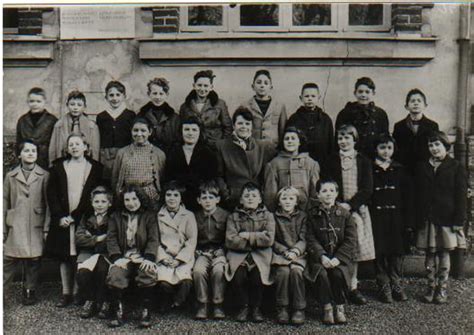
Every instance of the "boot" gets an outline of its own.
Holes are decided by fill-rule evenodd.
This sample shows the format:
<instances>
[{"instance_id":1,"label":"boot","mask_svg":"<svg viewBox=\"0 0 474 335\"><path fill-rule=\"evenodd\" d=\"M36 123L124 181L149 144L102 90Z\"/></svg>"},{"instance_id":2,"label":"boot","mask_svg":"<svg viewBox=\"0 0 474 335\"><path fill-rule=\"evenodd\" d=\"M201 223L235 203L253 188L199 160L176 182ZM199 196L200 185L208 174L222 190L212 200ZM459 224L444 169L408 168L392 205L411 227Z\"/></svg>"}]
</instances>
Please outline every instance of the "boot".
<instances>
[{"instance_id":1,"label":"boot","mask_svg":"<svg viewBox=\"0 0 474 335\"><path fill-rule=\"evenodd\" d=\"M57 302L56 307L62 308L66 307L70 305L72 301L72 296L69 294L63 294L60 299L58 303Z\"/></svg>"},{"instance_id":2,"label":"boot","mask_svg":"<svg viewBox=\"0 0 474 335\"><path fill-rule=\"evenodd\" d=\"M109 327L114 328L122 326L124 322L124 316L123 305L121 301L119 301L118 304L117 308L115 312L115 318L109 323Z\"/></svg>"},{"instance_id":3,"label":"boot","mask_svg":"<svg viewBox=\"0 0 474 335\"><path fill-rule=\"evenodd\" d=\"M264 321L264 319L261 310L259 306L255 306L253 309L252 313L252 317L253 321L259 323Z\"/></svg>"},{"instance_id":4,"label":"boot","mask_svg":"<svg viewBox=\"0 0 474 335\"><path fill-rule=\"evenodd\" d=\"M37 301L36 295L34 290L26 289L24 289L23 294L22 304L26 306L29 305L34 305Z\"/></svg>"},{"instance_id":5,"label":"boot","mask_svg":"<svg viewBox=\"0 0 474 335\"><path fill-rule=\"evenodd\" d=\"M208 318L208 314L207 307L208 309L207 303L198 303L199 305L195 315L195 319L200 320L204 320Z\"/></svg>"},{"instance_id":6,"label":"boot","mask_svg":"<svg viewBox=\"0 0 474 335\"><path fill-rule=\"evenodd\" d=\"M408 299L408 298L403 288L398 284L392 286L392 294L393 298L397 301L407 301Z\"/></svg>"},{"instance_id":7,"label":"boot","mask_svg":"<svg viewBox=\"0 0 474 335\"><path fill-rule=\"evenodd\" d=\"M393 301L392 295L392 291L389 284L385 284L380 288L379 293L379 298L381 302L388 303L392 303Z\"/></svg>"},{"instance_id":8,"label":"boot","mask_svg":"<svg viewBox=\"0 0 474 335\"><path fill-rule=\"evenodd\" d=\"M245 305L243 306L242 306L236 316L236 320L239 322L246 322L248 319L248 307L249 306Z\"/></svg>"},{"instance_id":9,"label":"boot","mask_svg":"<svg viewBox=\"0 0 474 335\"><path fill-rule=\"evenodd\" d=\"M304 323L305 319L305 314L304 310L295 310L292 315L291 319L291 323L294 325L301 325Z\"/></svg>"},{"instance_id":10,"label":"boot","mask_svg":"<svg viewBox=\"0 0 474 335\"><path fill-rule=\"evenodd\" d=\"M149 309L145 307L145 308L142 309L142 311L139 324L140 328L149 328L151 325L151 318L150 314Z\"/></svg>"},{"instance_id":11,"label":"boot","mask_svg":"<svg viewBox=\"0 0 474 335\"><path fill-rule=\"evenodd\" d=\"M435 295L435 287L429 286L425 294L422 299L423 302L428 303L432 303Z\"/></svg>"},{"instance_id":12,"label":"boot","mask_svg":"<svg viewBox=\"0 0 474 335\"><path fill-rule=\"evenodd\" d=\"M444 287L438 287L434 296L434 302L438 304L443 304L447 303L448 294L447 293L447 289Z\"/></svg>"},{"instance_id":13,"label":"boot","mask_svg":"<svg viewBox=\"0 0 474 335\"><path fill-rule=\"evenodd\" d=\"M214 305L213 314L213 318L217 320L221 320L225 318L225 313L223 309L222 304L216 304Z\"/></svg>"},{"instance_id":14,"label":"boot","mask_svg":"<svg viewBox=\"0 0 474 335\"><path fill-rule=\"evenodd\" d=\"M73 297L73 304L76 306L83 306L85 302L81 295L79 294L74 294Z\"/></svg>"},{"instance_id":15,"label":"boot","mask_svg":"<svg viewBox=\"0 0 474 335\"><path fill-rule=\"evenodd\" d=\"M346 318L344 309L344 305L336 305L335 314L335 322L338 324L343 324L347 323L347 319Z\"/></svg>"},{"instance_id":16,"label":"boot","mask_svg":"<svg viewBox=\"0 0 474 335\"><path fill-rule=\"evenodd\" d=\"M109 318L111 313L110 308L110 303L108 302L104 302L101 306L98 314L98 318L102 319L106 319Z\"/></svg>"},{"instance_id":17,"label":"boot","mask_svg":"<svg viewBox=\"0 0 474 335\"><path fill-rule=\"evenodd\" d=\"M322 320L323 324L329 325L333 325L335 323L334 318L333 312L333 308L331 304L328 304L324 306L323 311L323 315Z\"/></svg>"},{"instance_id":18,"label":"boot","mask_svg":"<svg viewBox=\"0 0 474 335\"><path fill-rule=\"evenodd\" d=\"M286 306L279 306L281 307L277 307L277 322L281 324L286 324L289 322L289 318L288 307Z\"/></svg>"},{"instance_id":19,"label":"boot","mask_svg":"<svg viewBox=\"0 0 474 335\"><path fill-rule=\"evenodd\" d=\"M82 308L80 315L81 318L86 319L90 318L95 314L96 310L96 304L94 301L88 300L87 300Z\"/></svg>"},{"instance_id":20,"label":"boot","mask_svg":"<svg viewBox=\"0 0 474 335\"><path fill-rule=\"evenodd\" d=\"M367 300L361 293L358 289L356 289L349 292L348 297L350 302L357 305L363 305L367 304Z\"/></svg>"}]
</instances>

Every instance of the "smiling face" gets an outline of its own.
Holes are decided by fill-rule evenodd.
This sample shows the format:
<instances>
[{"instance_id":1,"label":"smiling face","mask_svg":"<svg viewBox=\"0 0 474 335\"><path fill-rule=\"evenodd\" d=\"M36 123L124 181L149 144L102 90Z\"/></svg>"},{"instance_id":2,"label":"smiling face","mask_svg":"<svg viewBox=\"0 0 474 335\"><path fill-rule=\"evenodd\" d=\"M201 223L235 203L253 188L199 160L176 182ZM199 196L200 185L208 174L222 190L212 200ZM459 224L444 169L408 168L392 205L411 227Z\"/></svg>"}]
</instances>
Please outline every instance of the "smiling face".
<instances>
[{"instance_id":1,"label":"smiling face","mask_svg":"<svg viewBox=\"0 0 474 335\"><path fill-rule=\"evenodd\" d=\"M70 99L67 104L68 109L72 117L78 117L84 113L85 109L85 104L83 100L81 99Z\"/></svg>"},{"instance_id":2,"label":"smiling face","mask_svg":"<svg viewBox=\"0 0 474 335\"><path fill-rule=\"evenodd\" d=\"M37 158L37 146L31 143L24 143L23 149L21 151L19 155L19 158L22 164L32 164L36 162Z\"/></svg>"},{"instance_id":3,"label":"smiling face","mask_svg":"<svg viewBox=\"0 0 474 335\"><path fill-rule=\"evenodd\" d=\"M115 87L113 87L108 90L106 95L106 99L111 107L114 109L120 107L126 96Z\"/></svg>"},{"instance_id":4,"label":"smiling face","mask_svg":"<svg viewBox=\"0 0 474 335\"><path fill-rule=\"evenodd\" d=\"M73 158L82 158L87 150L87 146L84 142L82 138L78 136L73 136L69 138L67 145L67 151L71 156Z\"/></svg>"},{"instance_id":5,"label":"smiling face","mask_svg":"<svg viewBox=\"0 0 474 335\"><path fill-rule=\"evenodd\" d=\"M292 213L296 207L297 205L298 199L297 195L296 195L291 192L282 192L279 198L279 204L282 210L287 213Z\"/></svg>"},{"instance_id":6,"label":"smiling face","mask_svg":"<svg viewBox=\"0 0 474 335\"><path fill-rule=\"evenodd\" d=\"M101 214L105 213L111 206L109 199L106 194L99 193L101 194L95 194L92 200L92 206L93 208L96 213Z\"/></svg>"},{"instance_id":7,"label":"smiling face","mask_svg":"<svg viewBox=\"0 0 474 335\"><path fill-rule=\"evenodd\" d=\"M391 160L392 157L394 152L394 146L393 142L389 142L385 143L382 143L378 144L376 149L377 157L384 161L388 161Z\"/></svg>"},{"instance_id":8,"label":"smiling face","mask_svg":"<svg viewBox=\"0 0 474 335\"><path fill-rule=\"evenodd\" d=\"M197 201L200 206L207 212L212 212L216 209L217 205L220 201L220 197L208 192L204 192L206 193L201 193L200 197L198 197Z\"/></svg>"},{"instance_id":9,"label":"smiling face","mask_svg":"<svg viewBox=\"0 0 474 335\"><path fill-rule=\"evenodd\" d=\"M300 145L300 140L297 133L293 132L288 132L284 134L283 143L284 150L289 153L296 154L298 153Z\"/></svg>"},{"instance_id":10,"label":"smiling face","mask_svg":"<svg viewBox=\"0 0 474 335\"><path fill-rule=\"evenodd\" d=\"M199 125L195 124L183 124L182 127L182 135L184 143L192 145L197 143L199 139L200 134L200 130Z\"/></svg>"},{"instance_id":11,"label":"smiling face","mask_svg":"<svg viewBox=\"0 0 474 335\"><path fill-rule=\"evenodd\" d=\"M255 209L260 205L262 201L260 192L257 190L251 190L245 189L242 194L240 200L241 205L246 209Z\"/></svg>"},{"instance_id":12,"label":"smiling face","mask_svg":"<svg viewBox=\"0 0 474 335\"><path fill-rule=\"evenodd\" d=\"M206 99L209 94L213 89L213 84L211 83L211 79L206 77L199 77L195 83L194 81L193 87L196 92L197 96L201 99Z\"/></svg>"},{"instance_id":13,"label":"smiling face","mask_svg":"<svg viewBox=\"0 0 474 335\"><path fill-rule=\"evenodd\" d=\"M131 212L135 212L141 207L141 203L140 200L136 194L136 192L128 192L124 194L124 206L127 210Z\"/></svg>"},{"instance_id":14,"label":"smiling face","mask_svg":"<svg viewBox=\"0 0 474 335\"><path fill-rule=\"evenodd\" d=\"M354 138L351 134L345 133L338 133L337 138L337 143L341 151L352 151L355 147L355 143Z\"/></svg>"},{"instance_id":15,"label":"smiling face","mask_svg":"<svg viewBox=\"0 0 474 335\"><path fill-rule=\"evenodd\" d=\"M433 142L428 142L428 146L430 153L433 158L442 160L446 157L447 153L447 151L445 147L441 141L437 140Z\"/></svg>"},{"instance_id":16,"label":"smiling face","mask_svg":"<svg viewBox=\"0 0 474 335\"><path fill-rule=\"evenodd\" d=\"M167 190L165 194L165 202L168 210L172 211L176 211L179 209L181 202L181 193L177 190Z\"/></svg>"},{"instance_id":17,"label":"smiling face","mask_svg":"<svg viewBox=\"0 0 474 335\"><path fill-rule=\"evenodd\" d=\"M27 103L31 112L34 113L42 112L45 108L45 105L46 101L44 97L44 96L37 94L31 93L33 94L29 94L27 99Z\"/></svg>"},{"instance_id":18,"label":"smiling face","mask_svg":"<svg viewBox=\"0 0 474 335\"><path fill-rule=\"evenodd\" d=\"M168 93L164 91L162 86L156 85L151 85L149 90L148 95L152 103L156 106L161 106L166 100L168 96Z\"/></svg>"},{"instance_id":19,"label":"smiling face","mask_svg":"<svg viewBox=\"0 0 474 335\"><path fill-rule=\"evenodd\" d=\"M405 108L412 114L419 114L424 112L427 106L424 99L422 95L418 94L415 94L411 95Z\"/></svg>"},{"instance_id":20,"label":"smiling face","mask_svg":"<svg viewBox=\"0 0 474 335\"><path fill-rule=\"evenodd\" d=\"M252 87L256 94L258 98L264 98L268 96L272 88L272 84L271 79L264 74L260 74L260 75L256 77L252 85Z\"/></svg>"},{"instance_id":21,"label":"smiling face","mask_svg":"<svg viewBox=\"0 0 474 335\"><path fill-rule=\"evenodd\" d=\"M147 142L151 134L150 130L147 125L143 123L138 122L133 125L132 130L132 138L134 143L138 145L141 145Z\"/></svg>"},{"instance_id":22,"label":"smiling face","mask_svg":"<svg viewBox=\"0 0 474 335\"><path fill-rule=\"evenodd\" d=\"M324 205L322 206L328 207L333 206L338 195L338 192L335 184L331 182L326 182L328 183L322 183L321 187L318 193L318 197L319 201Z\"/></svg>"},{"instance_id":23,"label":"smiling face","mask_svg":"<svg viewBox=\"0 0 474 335\"><path fill-rule=\"evenodd\" d=\"M305 107L309 109L312 109L317 106L317 102L318 102L320 97L319 90L315 88L307 88L305 89L304 89L300 97L300 99Z\"/></svg>"},{"instance_id":24,"label":"smiling face","mask_svg":"<svg viewBox=\"0 0 474 335\"><path fill-rule=\"evenodd\" d=\"M246 120L243 116L239 115L235 120L234 127L234 129L238 137L242 139L245 139L251 136L252 132L252 121L248 120Z\"/></svg>"},{"instance_id":25,"label":"smiling face","mask_svg":"<svg viewBox=\"0 0 474 335\"><path fill-rule=\"evenodd\" d=\"M355 90L354 94L359 104L366 105L373 101L373 98L375 94L374 90L363 84L360 84Z\"/></svg>"}]
</instances>

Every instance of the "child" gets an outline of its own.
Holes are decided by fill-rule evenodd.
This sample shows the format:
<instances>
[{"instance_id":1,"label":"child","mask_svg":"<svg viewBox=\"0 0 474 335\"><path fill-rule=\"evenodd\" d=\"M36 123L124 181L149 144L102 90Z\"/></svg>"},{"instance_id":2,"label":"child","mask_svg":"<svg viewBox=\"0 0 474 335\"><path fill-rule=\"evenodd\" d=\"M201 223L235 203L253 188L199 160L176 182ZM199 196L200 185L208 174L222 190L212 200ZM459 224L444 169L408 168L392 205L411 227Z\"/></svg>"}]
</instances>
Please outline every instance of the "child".
<instances>
[{"instance_id":1,"label":"child","mask_svg":"<svg viewBox=\"0 0 474 335\"><path fill-rule=\"evenodd\" d=\"M38 157L37 164L41 166L42 168L47 169L49 165L48 154L48 150L54 126L57 121L56 116L52 115L45 109L46 99L46 94L43 88L34 87L28 91L27 103L29 107L29 111L19 118L16 128L16 141L17 145L23 142L27 139L31 139L37 144L38 148L37 153Z\"/></svg>"},{"instance_id":2,"label":"child","mask_svg":"<svg viewBox=\"0 0 474 335\"><path fill-rule=\"evenodd\" d=\"M343 125L352 125L356 128L359 135L358 147L358 151L371 158L374 156L373 148L373 144L376 138L381 134L389 134L389 122L386 112L381 108L375 105L373 101L375 94L375 85L371 78L365 77L357 79L355 86L354 94L357 100L356 102L348 102L344 108L338 115L336 121L336 129L338 129Z\"/></svg>"},{"instance_id":3,"label":"child","mask_svg":"<svg viewBox=\"0 0 474 335\"><path fill-rule=\"evenodd\" d=\"M124 85L117 81L110 81L105 88L105 99L109 105L106 110L98 114L96 118L97 125L100 133L100 161L104 166L104 179L110 183L111 176L113 165L118 149L126 146L131 143L131 130L133 121L135 117L135 113L127 108L125 103L126 95L126 90Z\"/></svg>"},{"instance_id":4,"label":"child","mask_svg":"<svg viewBox=\"0 0 474 335\"><path fill-rule=\"evenodd\" d=\"M276 196L277 192L283 187L288 186L292 186L298 189L300 197L299 206L304 210L310 207L317 198L315 188L316 184L319 179L319 174L320 170L318 162L309 157L308 152L301 152L305 147L306 137L296 128L290 127L286 129L279 146L280 151L278 155L266 165L265 172L265 190L264 195L265 203L270 210L274 211L277 207L278 198Z\"/></svg>"},{"instance_id":5,"label":"child","mask_svg":"<svg viewBox=\"0 0 474 335\"><path fill-rule=\"evenodd\" d=\"M76 244L80 251L77 260L78 265L77 280L81 297L86 301L80 314L81 318L90 318L99 310L99 318L107 318L109 310L109 306L105 281L108 273L110 262L108 258L106 244L105 240L107 235L108 223L110 215L109 211L112 204L112 195L104 186L97 186L91 193L91 203L93 211L93 215L83 217L76 231Z\"/></svg>"},{"instance_id":6,"label":"child","mask_svg":"<svg viewBox=\"0 0 474 335\"><path fill-rule=\"evenodd\" d=\"M239 300L239 311L236 317L237 321L244 322L248 320L248 308L250 304L253 322L263 322L263 316L260 309L262 301L263 289L265 285L271 285L270 273L272 256L272 247L275 235L275 221L273 216L263 205L261 193L256 184L249 182L242 187L240 199L240 204L227 219L226 236L226 243L228 265L226 271L226 281L232 281L236 296Z\"/></svg>"},{"instance_id":7,"label":"child","mask_svg":"<svg viewBox=\"0 0 474 335\"><path fill-rule=\"evenodd\" d=\"M158 285L162 293L163 300L162 309L169 307L168 303L172 297L171 308L177 308L183 305L192 287L192 271L195 260L195 252L197 240L197 227L195 217L193 213L185 208L182 202L182 195L185 189L175 181L171 181L164 186L163 192L165 204L161 208L158 213L158 226L160 234L160 240L157 257Z\"/></svg>"},{"instance_id":8,"label":"child","mask_svg":"<svg viewBox=\"0 0 474 335\"><path fill-rule=\"evenodd\" d=\"M353 256L356 249L357 239L356 224L349 211L335 202L338 195L338 183L332 180L320 180L317 187L320 203L309 211L306 237L307 243L308 262L305 272L305 276L310 282L315 283L316 295L318 300L322 306L323 311L322 322L329 325L336 323L342 324L347 322L344 310L345 298L351 282L351 274L354 262ZM332 301L336 305L333 313Z\"/></svg>"},{"instance_id":9,"label":"child","mask_svg":"<svg viewBox=\"0 0 474 335\"><path fill-rule=\"evenodd\" d=\"M413 228L413 215L412 204L414 200L406 171L402 165L392 159L395 148L395 141L390 135L382 135L375 141L376 155L373 166L373 182L374 189L370 207L376 256L375 266L377 283L379 287L379 297L382 302L391 303L394 299L398 301L404 301L408 299L401 284L402 260L404 252L404 233L407 228Z\"/></svg>"},{"instance_id":10,"label":"child","mask_svg":"<svg viewBox=\"0 0 474 335\"><path fill-rule=\"evenodd\" d=\"M197 259L193 271L193 277L196 295L199 306L195 316L196 319L207 319L208 315L207 309L211 299L213 305L213 310L212 317L215 319L222 319L226 317L222 306L224 301L225 284L226 284L224 273L225 267L227 262L225 256L224 249L226 225L226 221L229 213L218 206L220 199L218 186L215 182L211 181L206 183L202 183L199 188L200 194L197 200L202 209L196 212L196 219L198 231L198 235L196 255ZM208 298L212 291L212 298Z\"/></svg>"},{"instance_id":11,"label":"child","mask_svg":"<svg viewBox=\"0 0 474 335\"><path fill-rule=\"evenodd\" d=\"M419 164L416 171L417 207L420 215L417 222L418 226L417 247L424 250L426 254L425 265L427 270L428 288L423 300L428 303L434 302L439 303L447 303L447 284L450 267L450 258L449 251L455 248L467 248L463 229L466 222L467 190L467 181L465 169L461 163L451 158L448 154L451 145L446 135L442 132L434 132L428 139L428 146L431 156L429 160Z\"/></svg>"},{"instance_id":12,"label":"child","mask_svg":"<svg viewBox=\"0 0 474 335\"><path fill-rule=\"evenodd\" d=\"M395 159L405 166L410 174L414 177L416 165L420 162L425 162L429 159L430 155L427 144L427 140L431 133L439 130L439 126L436 122L429 119L424 115L427 105L426 95L420 89L413 89L408 92L406 98L405 109L409 112L408 116L404 119L396 123L394 127L393 137L397 143L397 151L395 155Z\"/></svg>"},{"instance_id":13,"label":"child","mask_svg":"<svg viewBox=\"0 0 474 335\"><path fill-rule=\"evenodd\" d=\"M358 134L356 128L351 125L342 125L336 132L339 153L331 155L323 166L322 176L326 179L333 179L343 188L339 194L340 206L351 212L358 222L357 227L357 232L358 244L355 261L358 262L371 260L375 258L375 253L373 237L369 211L367 207L372 195L373 187L372 164L370 160L356 151L355 146L358 141ZM349 298L351 302L362 305L367 303L367 301L357 288L357 276L358 264L355 262L352 280L350 287Z\"/></svg>"},{"instance_id":14,"label":"child","mask_svg":"<svg viewBox=\"0 0 474 335\"><path fill-rule=\"evenodd\" d=\"M5 290L12 283L17 265L21 264L26 281L23 286L23 296L22 301L23 305L31 305L37 302L35 293L37 289L40 265L40 259L43 254L43 241L48 232L50 217L46 199L46 190L49 173L36 164L38 155L38 147L34 141L25 138L18 146L20 165L6 174L3 191L4 231L4 239L3 282Z\"/></svg>"},{"instance_id":15,"label":"child","mask_svg":"<svg viewBox=\"0 0 474 335\"><path fill-rule=\"evenodd\" d=\"M319 162L324 161L328 155L332 153L334 145L334 131L331 118L317 105L320 98L319 86L315 83L305 83L302 88L300 98L303 104L288 120L287 127L295 127L303 132L307 139L307 149L311 158Z\"/></svg>"},{"instance_id":16,"label":"child","mask_svg":"<svg viewBox=\"0 0 474 335\"><path fill-rule=\"evenodd\" d=\"M146 211L146 199L137 187L126 187L121 194L119 202L122 209L115 212L110 216L106 240L108 254L113 263L110 267L106 281L111 291L115 313L115 318L109 323L109 327L120 327L124 321L123 291L130 286L132 280L138 288L139 302L141 308L140 319L140 327L147 328L151 327L150 307L156 281L157 271L155 262L160 237L155 213Z\"/></svg>"},{"instance_id":17,"label":"child","mask_svg":"<svg viewBox=\"0 0 474 335\"><path fill-rule=\"evenodd\" d=\"M294 187L290 186L281 188L276 196L279 203L278 208L274 214L276 227L275 232L275 241L273 247L272 270L274 275L276 290L277 319L279 323L285 324L289 322L289 315L288 310L290 303L290 295L292 296L291 303L292 313L291 322L296 325L300 325L304 323L305 317L304 311L306 306L305 291L305 286L303 274L306 264L306 214L297 208L299 200L299 191Z\"/></svg>"},{"instance_id":18,"label":"child","mask_svg":"<svg viewBox=\"0 0 474 335\"><path fill-rule=\"evenodd\" d=\"M277 147L279 140L283 135L287 120L286 107L269 94L273 88L272 79L269 70L257 70L254 76L252 85L255 95L247 102L241 106L250 110L254 117L253 136L256 139L262 139L273 143L275 148Z\"/></svg>"},{"instance_id":19,"label":"child","mask_svg":"<svg viewBox=\"0 0 474 335\"><path fill-rule=\"evenodd\" d=\"M141 108L138 116L147 119L151 124L153 129L150 142L161 149L167 154L169 150L180 138L180 119L178 114L174 110L166 101L169 95L169 82L164 78L154 78L147 83L147 94L150 99L150 101Z\"/></svg>"},{"instance_id":20,"label":"child","mask_svg":"<svg viewBox=\"0 0 474 335\"><path fill-rule=\"evenodd\" d=\"M198 117L201 121L204 127L204 131L205 139L210 147L214 149L217 141L221 139L230 137L232 130L232 122L225 101L221 99L213 89L213 83L215 76L211 70L197 72L194 76L193 90L187 95L185 102L181 105L179 115L183 118L193 115Z\"/></svg>"},{"instance_id":21,"label":"child","mask_svg":"<svg viewBox=\"0 0 474 335\"><path fill-rule=\"evenodd\" d=\"M68 96L66 104L69 112L67 113L57 121L54 127L49 148L49 160L51 165L55 159L64 157L64 152L66 145L66 141L71 133L82 133L88 141L89 145L89 153L94 160L99 160L100 139L99 130L96 123L88 118L84 113L86 106L86 99L83 93L76 91L71 91Z\"/></svg>"}]
</instances>

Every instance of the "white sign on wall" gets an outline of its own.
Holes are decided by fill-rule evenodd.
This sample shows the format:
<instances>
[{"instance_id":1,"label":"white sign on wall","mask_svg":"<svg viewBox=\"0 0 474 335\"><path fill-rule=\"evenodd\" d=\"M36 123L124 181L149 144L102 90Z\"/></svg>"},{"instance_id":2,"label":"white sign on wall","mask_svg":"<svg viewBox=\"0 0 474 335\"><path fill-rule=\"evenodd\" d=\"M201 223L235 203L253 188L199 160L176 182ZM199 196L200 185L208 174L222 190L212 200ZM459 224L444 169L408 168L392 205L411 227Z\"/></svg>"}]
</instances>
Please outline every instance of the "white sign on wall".
<instances>
[{"instance_id":1,"label":"white sign on wall","mask_svg":"<svg viewBox=\"0 0 474 335\"><path fill-rule=\"evenodd\" d=\"M99 39L122 38L135 38L135 8L128 6L65 6L60 8L60 39Z\"/></svg>"}]
</instances>

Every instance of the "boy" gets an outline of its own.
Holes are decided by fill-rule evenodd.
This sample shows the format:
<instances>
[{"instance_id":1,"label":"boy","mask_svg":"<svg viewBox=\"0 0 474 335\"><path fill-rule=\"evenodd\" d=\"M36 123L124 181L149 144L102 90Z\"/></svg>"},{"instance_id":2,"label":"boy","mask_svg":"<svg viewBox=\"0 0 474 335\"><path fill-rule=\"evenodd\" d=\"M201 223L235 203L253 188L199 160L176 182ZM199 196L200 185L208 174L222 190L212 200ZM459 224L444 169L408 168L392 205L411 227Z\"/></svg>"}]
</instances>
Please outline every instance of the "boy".
<instances>
[{"instance_id":1,"label":"boy","mask_svg":"<svg viewBox=\"0 0 474 335\"><path fill-rule=\"evenodd\" d=\"M196 213L196 218L198 230L198 238L196 254L196 261L193 271L193 279L197 298L199 306L195 316L196 319L207 319L208 315L207 309L209 302L209 281L211 282L212 302L214 304L213 313L213 319L223 319L225 316L222 306L224 300L225 282L224 272L226 261L224 250L226 223L228 212L218 206L220 200L219 189L216 183L212 181L199 185L200 195L197 199L198 204L203 208Z\"/></svg>"},{"instance_id":2,"label":"boy","mask_svg":"<svg viewBox=\"0 0 474 335\"><path fill-rule=\"evenodd\" d=\"M94 214L88 217L83 217L76 231L76 244L80 251L77 261L78 265L77 279L79 286L81 297L86 301L80 314L81 318L89 318L93 316L98 308L100 310L99 317L105 319L108 315L110 307L107 301L107 290L105 281L108 271L110 262L107 257L107 251L106 240L108 226L109 214L109 210L112 205L112 194L104 186L97 186L91 193L91 202Z\"/></svg>"},{"instance_id":3,"label":"boy","mask_svg":"<svg viewBox=\"0 0 474 335\"><path fill-rule=\"evenodd\" d=\"M300 99L303 104L288 120L287 127L293 126L301 130L307 138L307 149L310 157L319 162L323 161L332 151L334 146L333 137L334 139L334 131L331 118L316 104L319 102L320 97L319 86L315 83L305 83L302 88L301 92Z\"/></svg>"},{"instance_id":4,"label":"boy","mask_svg":"<svg viewBox=\"0 0 474 335\"><path fill-rule=\"evenodd\" d=\"M27 103L30 110L19 118L16 129L16 141L17 145L27 139L33 140L38 146L38 157L37 162L41 167L46 168L48 167L48 150L50 141L54 126L57 121L56 117L48 112L45 108L46 100L46 94L43 88L35 87L29 90L27 98Z\"/></svg>"}]
</instances>

